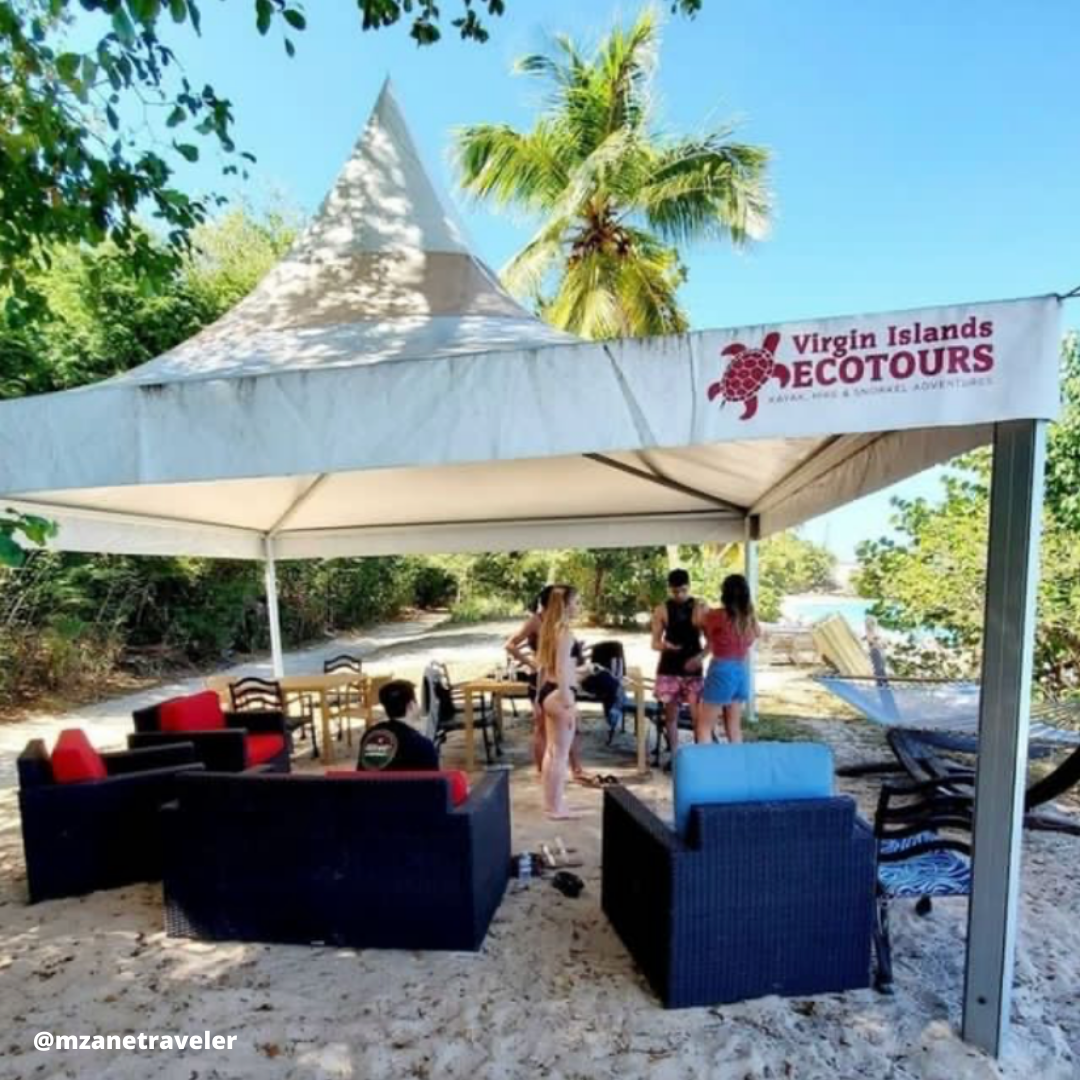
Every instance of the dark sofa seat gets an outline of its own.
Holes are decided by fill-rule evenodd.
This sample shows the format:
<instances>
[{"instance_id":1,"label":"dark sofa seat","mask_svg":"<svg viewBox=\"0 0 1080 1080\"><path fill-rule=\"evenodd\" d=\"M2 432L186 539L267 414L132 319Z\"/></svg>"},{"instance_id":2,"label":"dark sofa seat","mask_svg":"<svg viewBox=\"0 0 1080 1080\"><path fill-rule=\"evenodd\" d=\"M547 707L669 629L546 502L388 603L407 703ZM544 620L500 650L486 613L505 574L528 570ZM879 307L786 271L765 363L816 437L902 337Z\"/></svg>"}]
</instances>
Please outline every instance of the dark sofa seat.
<instances>
[{"instance_id":1,"label":"dark sofa seat","mask_svg":"<svg viewBox=\"0 0 1080 1080\"><path fill-rule=\"evenodd\" d=\"M170 699L133 712L135 733L127 737L130 748L160 746L179 741L189 742L194 746L197 757L209 771L239 772L260 765L285 774L290 771L290 742L284 715L277 711L254 712L223 711L215 691L206 691Z\"/></svg>"},{"instance_id":2,"label":"dark sofa seat","mask_svg":"<svg viewBox=\"0 0 1080 1080\"><path fill-rule=\"evenodd\" d=\"M179 783L177 802L164 810L167 856L163 881L169 934L216 940L237 940L391 948L478 950L505 890L510 862L510 810L507 772L487 773L461 805L453 807L446 777L368 780L304 775L206 774Z\"/></svg>"},{"instance_id":3,"label":"dark sofa seat","mask_svg":"<svg viewBox=\"0 0 1080 1080\"><path fill-rule=\"evenodd\" d=\"M18 759L19 799L30 902L83 894L161 877L162 849L158 811L162 804L174 797L177 775L201 770L190 743L96 755L101 767L87 772L87 778L63 783L53 773L51 757L42 740L31 740Z\"/></svg>"}]
</instances>

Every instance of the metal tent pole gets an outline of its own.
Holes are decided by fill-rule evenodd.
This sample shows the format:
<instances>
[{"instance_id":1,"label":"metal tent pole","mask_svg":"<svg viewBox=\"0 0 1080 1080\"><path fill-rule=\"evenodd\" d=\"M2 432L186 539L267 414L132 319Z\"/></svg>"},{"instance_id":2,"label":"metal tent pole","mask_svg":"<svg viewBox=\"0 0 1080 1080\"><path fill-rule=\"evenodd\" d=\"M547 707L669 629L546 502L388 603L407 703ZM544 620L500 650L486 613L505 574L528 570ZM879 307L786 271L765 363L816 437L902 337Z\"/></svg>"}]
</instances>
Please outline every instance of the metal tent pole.
<instances>
[{"instance_id":1,"label":"metal tent pole","mask_svg":"<svg viewBox=\"0 0 1080 1080\"><path fill-rule=\"evenodd\" d=\"M1040 421L1015 421L996 425L991 493L981 703L974 820L972 888L969 909L963 1013L963 1038L996 1056L1001 1053L1008 1031L1014 964L1032 671L1039 540L1045 456L1046 424Z\"/></svg>"},{"instance_id":2,"label":"metal tent pole","mask_svg":"<svg viewBox=\"0 0 1080 1080\"><path fill-rule=\"evenodd\" d=\"M273 675L279 679L284 673L276 572L272 540L267 536L264 542L265 556L264 569L266 598L270 637Z\"/></svg>"},{"instance_id":3,"label":"metal tent pole","mask_svg":"<svg viewBox=\"0 0 1080 1080\"><path fill-rule=\"evenodd\" d=\"M758 518L748 516L745 520L744 559L744 573L750 588L751 596L756 601L758 593ZM756 658L758 650L755 644L750 653L748 697L745 712L745 719L749 724L757 720L756 698Z\"/></svg>"}]
</instances>

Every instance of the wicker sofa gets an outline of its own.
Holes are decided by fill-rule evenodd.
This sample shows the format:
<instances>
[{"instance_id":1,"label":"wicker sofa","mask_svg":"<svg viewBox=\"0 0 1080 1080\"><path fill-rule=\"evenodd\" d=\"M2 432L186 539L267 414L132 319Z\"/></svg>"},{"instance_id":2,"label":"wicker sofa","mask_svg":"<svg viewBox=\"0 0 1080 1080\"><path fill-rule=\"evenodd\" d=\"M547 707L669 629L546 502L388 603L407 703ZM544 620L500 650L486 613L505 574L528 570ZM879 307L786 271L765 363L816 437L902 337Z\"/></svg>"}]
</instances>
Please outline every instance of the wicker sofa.
<instances>
[{"instance_id":1,"label":"wicker sofa","mask_svg":"<svg viewBox=\"0 0 1080 1080\"><path fill-rule=\"evenodd\" d=\"M854 801L845 797L807 798L692 806L680 834L626 789L616 788L604 792L602 908L666 1008L720 1004L772 994L801 995L868 987L870 981L875 888L875 843L872 830L856 816Z\"/></svg>"},{"instance_id":2,"label":"wicker sofa","mask_svg":"<svg viewBox=\"0 0 1080 1080\"><path fill-rule=\"evenodd\" d=\"M190 743L96 755L80 731L73 733L81 737L83 757L98 759L82 776L62 775L42 740L31 740L18 758L19 800L30 903L161 878L162 850L158 813L160 806L175 796L175 780L181 774L201 770ZM74 734L64 732L61 741Z\"/></svg>"},{"instance_id":3,"label":"wicker sofa","mask_svg":"<svg viewBox=\"0 0 1080 1080\"><path fill-rule=\"evenodd\" d=\"M211 939L391 948L479 950L506 887L510 860L510 810L507 772L487 773L459 806L452 805L448 779L439 775L401 779L382 774L358 774L354 777L257 774L207 774L180 781L177 802L163 812L166 841L164 884L168 932L172 935Z\"/></svg>"}]
</instances>

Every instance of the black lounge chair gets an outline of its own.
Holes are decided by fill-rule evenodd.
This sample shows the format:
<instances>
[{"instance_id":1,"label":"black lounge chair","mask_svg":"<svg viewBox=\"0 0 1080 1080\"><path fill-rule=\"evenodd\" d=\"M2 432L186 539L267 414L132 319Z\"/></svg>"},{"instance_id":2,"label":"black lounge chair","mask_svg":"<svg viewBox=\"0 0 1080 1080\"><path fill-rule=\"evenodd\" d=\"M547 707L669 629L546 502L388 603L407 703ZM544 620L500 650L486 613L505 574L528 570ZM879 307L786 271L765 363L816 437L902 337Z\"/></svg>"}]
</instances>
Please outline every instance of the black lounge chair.
<instances>
[{"instance_id":1,"label":"black lounge chair","mask_svg":"<svg viewBox=\"0 0 1080 1080\"><path fill-rule=\"evenodd\" d=\"M882 789L875 818L874 831L878 847L877 892L877 917L875 929L875 948L877 956L876 987L883 992L891 993L893 981L892 955L889 928L889 904L898 900L915 899L917 915L929 915L934 898L968 896L971 888L971 838L973 807L972 793L955 776L901 785L886 784Z\"/></svg>"},{"instance_id":2,"label":"black lounge chair","mask_svg":"<svg viewBox=\"0 0 1080 1080\"><path fill-rule=\"evenodd\" d=\"M427 720L427 734L438 748L443 745L451 732L464 731L464 703L463 692L455 688L445 665L438 662L431 662L425 669L422 680L421 697L421 709ZM489 695L474 696L474 727L482 733L487 763L491 766L494 762L493 752L502 756L501 736Z\"/></svg>"}]
</instances>

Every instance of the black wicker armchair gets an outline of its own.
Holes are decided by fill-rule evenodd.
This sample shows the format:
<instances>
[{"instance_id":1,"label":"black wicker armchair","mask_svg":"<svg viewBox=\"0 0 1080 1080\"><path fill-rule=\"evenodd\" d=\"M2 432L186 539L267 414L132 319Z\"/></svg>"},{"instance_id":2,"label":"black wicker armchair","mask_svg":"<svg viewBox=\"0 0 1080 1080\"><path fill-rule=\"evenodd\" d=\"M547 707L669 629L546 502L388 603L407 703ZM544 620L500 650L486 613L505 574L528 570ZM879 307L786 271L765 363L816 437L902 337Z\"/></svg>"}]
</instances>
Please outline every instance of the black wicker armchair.
<instances>
[{"instance_id":1,"label":"black wicker armchair","mask_svg":"<svg viewBox=\"0 0 1080 1080\"><path fill-rule=\"evenodd\" d=\"M158 747L181 741L194 745L197 759L210 771L238 772L262 764L282 773L290 771L290 744L284 716L280 711L227 712L222 710L216 692L206 692L168 700L133 712L135 733L128 736L129 748Z\"/></svg>"},{"instance_id":2,"label":"black wicker armchair","mask_svg":"<svg viewBox=\"0 0 1080 1080\"><path fill-rule=\"evenodd\" d=\"M153 881L161 878L162 850L158 812L161 805L175 796L175 781L179 775L201 770L190 742L98 755L104 765L104 777L62 784L54 777L50 756L42 740L31 740L18 759L19 799L30 902L73 896L142 881Z\"/></svg>"},{"instance_id":3,"label":"black wicker armchair","mask_svg":"<svg viewBox=\"0 0 1080 1080\"><path fill-rule=\"evenodd\" d=\"M666 1008L717 1004L772 994L799 995L868 987L874 907L874 841L871 829L856 816L853 800L844 797L692 807L685 840L626 789L614 788L604 792L602 908Z\"/></svg>"}]
</instances>

